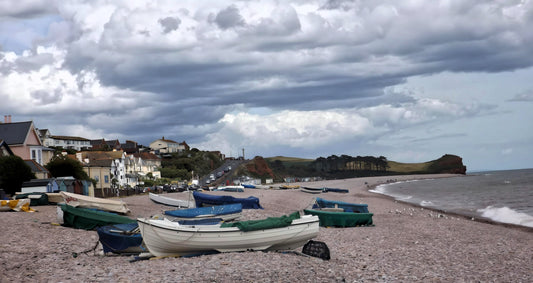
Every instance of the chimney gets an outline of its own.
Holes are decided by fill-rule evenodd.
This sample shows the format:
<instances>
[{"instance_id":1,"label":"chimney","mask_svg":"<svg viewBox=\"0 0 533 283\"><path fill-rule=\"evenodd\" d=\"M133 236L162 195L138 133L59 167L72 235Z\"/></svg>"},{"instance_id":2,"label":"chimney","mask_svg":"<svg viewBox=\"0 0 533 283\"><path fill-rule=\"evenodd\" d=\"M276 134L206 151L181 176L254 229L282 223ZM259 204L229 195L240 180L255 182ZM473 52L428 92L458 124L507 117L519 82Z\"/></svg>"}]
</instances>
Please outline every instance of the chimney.
<instances>
[{"instance_id":1,"label":"chimney","mask_svg":"<svg viewBox=\"0 0 533 283\"><path fill-rule=\"evenodd\" d=\"M4 115L4 123L11 123L11 115Z\"/></svg>"}]
</instances>

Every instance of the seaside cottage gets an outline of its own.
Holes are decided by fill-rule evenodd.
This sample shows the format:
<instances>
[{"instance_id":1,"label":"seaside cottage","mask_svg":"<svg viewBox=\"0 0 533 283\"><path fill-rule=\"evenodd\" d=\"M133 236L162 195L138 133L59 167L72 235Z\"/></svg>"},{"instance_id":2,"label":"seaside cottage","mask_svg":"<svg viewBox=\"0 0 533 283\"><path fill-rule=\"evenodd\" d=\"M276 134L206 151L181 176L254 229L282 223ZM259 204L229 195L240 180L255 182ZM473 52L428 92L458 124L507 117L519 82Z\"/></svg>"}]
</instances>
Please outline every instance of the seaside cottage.
<instances>
[{"instance_id":1,"label":"seaside cottage","mask_svg":"<svg viewBox=\"0 0 533 283\"><path fill-rule=\"evenodd\" d=\"M43 159L43 146L32 121L22 122L11 122L11 116L9 115L4 117L4 123L0 123L0 140L3 140L10 148L14 155L21 157L24 160L34 160L37 164L43 165L49 162L49 159Z\"/></svg>"}]
</instances>

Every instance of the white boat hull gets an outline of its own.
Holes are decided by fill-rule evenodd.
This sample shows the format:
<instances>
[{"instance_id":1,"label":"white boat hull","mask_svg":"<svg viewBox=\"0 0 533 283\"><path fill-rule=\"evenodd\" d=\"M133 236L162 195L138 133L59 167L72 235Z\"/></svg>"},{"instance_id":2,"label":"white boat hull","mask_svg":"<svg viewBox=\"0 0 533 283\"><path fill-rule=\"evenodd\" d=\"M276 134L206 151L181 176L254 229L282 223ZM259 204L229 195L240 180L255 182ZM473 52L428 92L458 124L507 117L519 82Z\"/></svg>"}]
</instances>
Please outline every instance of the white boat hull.
<instances>
[{"instance_id":1,"label":"white boat hull","mask_svg":"<svg viewBox=\"0 0 533 283\"><path fill-rule=\"evenodd\" d=\"M318 235L319 229L319 222L318 217L305 215L302 218L294 220L291 225L286 227L244 232L235 227L224 228L220 228L220 225L204 225L190 226L180 225L167 219L159 220L140 218L138 220L139 227L145 244L152 255L157 256L178 256L198 254L213 252L257 251L264 250L291 250L302 246L308 241Z\"/></svg>"},{"instance_id":2,"label":"white boat hull","mask_svg":"<svg viewBox=\"0 0 533 283\"><path fill-rule=\"evenodd\" d=\"M72 193L62 191L60 192L66 204L74 207L89 208L93 208L111 212L114 212L126 214L130 211L125 202L119 200L115 200L100 198L93 197Z\"/></svg>"},{"instance_id":3,"label":"white boat hull","mask_svg":"<svg viewBox=\"0 0 533 283\"><path fill-rule=\"evenodd\" d=\"M149 193L149 198L154 202L169 206L184 208L191 208L195 207L194 201L190 201L178 199L176 199L152 193Z\"/></svg>"}]
</instances>

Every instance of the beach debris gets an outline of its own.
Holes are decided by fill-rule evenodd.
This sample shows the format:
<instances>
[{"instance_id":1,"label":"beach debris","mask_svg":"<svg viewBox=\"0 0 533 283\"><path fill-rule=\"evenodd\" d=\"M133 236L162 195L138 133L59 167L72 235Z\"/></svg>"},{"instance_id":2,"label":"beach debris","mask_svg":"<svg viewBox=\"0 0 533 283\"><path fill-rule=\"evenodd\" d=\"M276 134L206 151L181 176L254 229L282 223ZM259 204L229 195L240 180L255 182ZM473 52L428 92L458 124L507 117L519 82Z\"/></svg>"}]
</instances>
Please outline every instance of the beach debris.
<instances>
[{"instance_id":1,"label":"beach debris","mask_svg":"<svg viewBox=\"0 0 533 283\"><path fill-rule=\"evenodd\" d=\"M302 253L306 254L307 255L320 258L324 260L329 260L330 258L330 251L328 247L325 242L317 241L310 240L304 245Z\"/></svg>"}]
</instances>

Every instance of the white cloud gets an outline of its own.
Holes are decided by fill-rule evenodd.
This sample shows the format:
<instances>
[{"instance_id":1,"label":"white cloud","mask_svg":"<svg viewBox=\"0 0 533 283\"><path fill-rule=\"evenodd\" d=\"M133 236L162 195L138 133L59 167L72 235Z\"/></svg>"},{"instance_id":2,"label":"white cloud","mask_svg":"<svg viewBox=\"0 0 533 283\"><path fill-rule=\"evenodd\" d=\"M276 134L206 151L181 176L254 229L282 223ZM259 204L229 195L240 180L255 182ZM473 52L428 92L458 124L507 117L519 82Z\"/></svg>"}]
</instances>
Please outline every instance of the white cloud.
<instances>
[{"instance_id":1,"label":"white cloud","mask_svg":"<svg viewBox=\"0 0 533 283\"><path fill-rule=\"evenodd\" d=\"M102 136L133 136L143 142L171 133L178 139L222 150L248 144L263 149L306 151L334 149L341 153L364 148L375 152L396 147L398 152L408 152L409 140L426 145L427 152L438 137L464 141L463 132L476 136L467 142L494 135L500 143L512 139L527 139L531 134L522 130L501 135L485 130L498 125L516 125L516 121L530 121L522 103L503 103L507 101L531 101L531 69L533 65L532 2L528 1L349 1L223 1L187 0L177 2L166 0L142 1L36 1L23 0L16 3L0 4L0 111L46 124L39 127L58 127L64 135L84 133ZM455 130L467 119L472 119L473 129L459 133ZM509 114L481 119L495 112ZM521 150L513 146L512 156Z\"/></svg>"}]
</instances>

